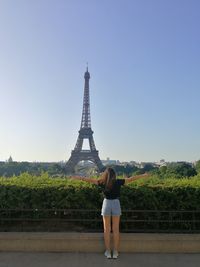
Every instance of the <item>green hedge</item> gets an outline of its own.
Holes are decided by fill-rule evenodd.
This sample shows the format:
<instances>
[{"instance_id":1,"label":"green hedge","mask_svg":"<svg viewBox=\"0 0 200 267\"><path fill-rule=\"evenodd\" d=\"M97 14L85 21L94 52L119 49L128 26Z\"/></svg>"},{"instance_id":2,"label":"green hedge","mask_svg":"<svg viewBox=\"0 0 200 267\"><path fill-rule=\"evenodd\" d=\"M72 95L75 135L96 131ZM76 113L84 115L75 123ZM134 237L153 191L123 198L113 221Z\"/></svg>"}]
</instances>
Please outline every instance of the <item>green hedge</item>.
<instances>
[{"instance_id":1,"label":"green hedge","mask_svg":"<svg viewBox=\"0 0 200 267\"><path fill-rule=\"evenodd\" d=\"M101 190L98 186L84 182L75 180L71 180L66 177L60 178L50 178L46 172L39 176L35 176L25 173L17 177L7 178L0 178L0 218L1 222L0 227L0 231L31 231L84 231L90 229L96 229L102 231L102 222L100 213L103 197ZM132 214L124 210L183 210L187 211L196 210L200 210L200 176L196 176L192 178L162 180L155 176L150 178L147 178L136 181L122 187L121 194L121 204L123 212L121 227L122 231L153 231L151 229L165 231L188 231L192 230L196 231L200 231L200 224L186 221L179 223L156 223L160 215L155 213L148 212L142 215L139 211ZM70 209L97 210L97 212L76 212L68 210ZM146 222L127 222L135 218L140 219L146 218ZM81 221L65 222L61 220L70 217ZM174 220L180 220L180 213L172 215ZM184 220L191 220L191 214L185 213ZM10 214L8 209L18 209ZM161 220L169 218L169 214L161 218ZM29 211L20 211L26 209L32 209ZM89 219L88 223L83 219ZM43 209L50 209L45 211ZM90 221L93 220L94 224Z\"/></svg>"},{"instance_id":2,"label":"green hedge","mask_svg":"<svg viewBox=\"0 0 200 267\"><path fill-rule=\"evenodd\" d=\"M0 208L3 209L30 209L45 209L58 208L62 209L73 208L100 209L103 198L103 194L98 186L84 182L75 180L71 180L66 177L60 178L51 178L45 172L40 176L35 176L25 173L17 177L7 178L0 178ZM173 179L161 180L155 177L142 179L124 186L121 191L121 203L122 209L142 209L147 210L151 209L174 210L196 210L200 209L200 175L189 179L185 178L180 180Z\"/></svg>"}]
</instances>

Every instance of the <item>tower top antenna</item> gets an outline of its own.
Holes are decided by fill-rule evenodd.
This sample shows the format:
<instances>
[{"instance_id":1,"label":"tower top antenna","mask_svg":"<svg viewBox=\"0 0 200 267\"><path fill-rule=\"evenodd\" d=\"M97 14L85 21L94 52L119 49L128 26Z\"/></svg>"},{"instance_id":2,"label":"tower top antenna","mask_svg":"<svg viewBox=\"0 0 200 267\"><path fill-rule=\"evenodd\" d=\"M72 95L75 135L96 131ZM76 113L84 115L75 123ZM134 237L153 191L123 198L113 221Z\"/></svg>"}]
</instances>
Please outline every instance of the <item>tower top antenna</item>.
<instances>
[{"instance_id":1,"label":"tower top antenna","mask_svg":"<svg viewBox=\"0 0 200 267\"><path fill-rule=\"evenodd\" d=\"M88 70L88 62L85 64L87 64L86 71L84 77L86 79L90 79L90 74ZM89 83L88 86L89 88Z\"/></svg>"}]
</instances>

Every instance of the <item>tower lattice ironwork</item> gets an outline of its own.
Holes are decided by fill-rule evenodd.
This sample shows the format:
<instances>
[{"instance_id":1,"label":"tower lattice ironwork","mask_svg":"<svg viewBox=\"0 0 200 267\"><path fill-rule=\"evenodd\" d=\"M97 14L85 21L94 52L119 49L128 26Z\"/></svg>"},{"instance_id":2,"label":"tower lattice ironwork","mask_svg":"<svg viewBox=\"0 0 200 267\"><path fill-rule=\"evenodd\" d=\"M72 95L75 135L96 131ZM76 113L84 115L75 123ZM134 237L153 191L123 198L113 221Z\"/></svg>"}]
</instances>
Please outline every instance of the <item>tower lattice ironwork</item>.
<instances>
[{"instance_id":1,"label":"tower lattice ironwork","mask_svg":"<svg viewBox=\"0 0 200 267\"><path fill-rule=\"evenodd\" d=\"M89 84L90 74L87 67L87 69L84 76L85 82L84 91L83 106L81 124L77 141L74 150L72 150L71 155L67 163L66 164L66 171L69 173L73 173L75 170L75 166L81 161L85 161L87 160L93 162L97 167L99 171L103 171L104 167L99 157L98 152L96 149L93 137L93 132L91 128L90 106L89 88ZM88 139L90 149L86 150L82 149L84 139Z\"/></svg>"}]
</instances>

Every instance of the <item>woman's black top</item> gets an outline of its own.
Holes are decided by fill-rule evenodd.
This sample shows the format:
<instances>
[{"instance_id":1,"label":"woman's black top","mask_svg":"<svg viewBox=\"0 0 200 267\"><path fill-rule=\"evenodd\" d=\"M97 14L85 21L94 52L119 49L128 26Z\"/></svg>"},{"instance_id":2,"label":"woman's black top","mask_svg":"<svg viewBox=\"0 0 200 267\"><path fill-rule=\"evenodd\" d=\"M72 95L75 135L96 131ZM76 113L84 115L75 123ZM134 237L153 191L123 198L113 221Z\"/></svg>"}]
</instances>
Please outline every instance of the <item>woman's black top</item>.
<instances>
[{"instance_id":1,"label":"woman's black top","mask_svg":"<svg viewBox=\"0 0 200 267\"><path fill-rule=\"evenodd\" d=\"M111 189L106 189L104 184L99 184L99 185L103 190L104 195L106 199L115 199L120 197L120 190L121 186L125 184L125 179L116 179Z\"/></svg>"}]
</instances>

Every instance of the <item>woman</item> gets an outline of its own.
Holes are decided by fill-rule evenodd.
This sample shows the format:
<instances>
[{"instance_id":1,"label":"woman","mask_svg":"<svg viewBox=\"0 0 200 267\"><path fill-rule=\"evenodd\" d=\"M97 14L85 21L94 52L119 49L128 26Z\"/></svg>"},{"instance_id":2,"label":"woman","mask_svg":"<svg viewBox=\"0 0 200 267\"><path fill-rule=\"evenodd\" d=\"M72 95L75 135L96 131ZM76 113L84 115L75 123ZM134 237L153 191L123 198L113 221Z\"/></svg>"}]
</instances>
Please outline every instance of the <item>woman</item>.
<instances>
[{"instance_id":1,"label":"woman","mask_svg":"<svg viewBox=\"0 0 200 267\"><path fill-rule=\"evenodd\" d=\"M127 184L135 180L149 176L150 175L146 173L144 174L122 179L116 179L116 173L111 167L107 168L99 179L94 179L83 177L76 176L71 178L89 182L97 185L102 188L104 194L104 198L102 207L101 214L103 218L104 232L104 239L106 251L104 253L107 258L111 258L110 238L111 226L111 219L112 221L112 228L114 245L112 258L116 259L119 255L118 250L119 252L119 226L121 211L120 200L119 202L120 194L120 189L122 185Z\"/></svg>"}]
</instances>

